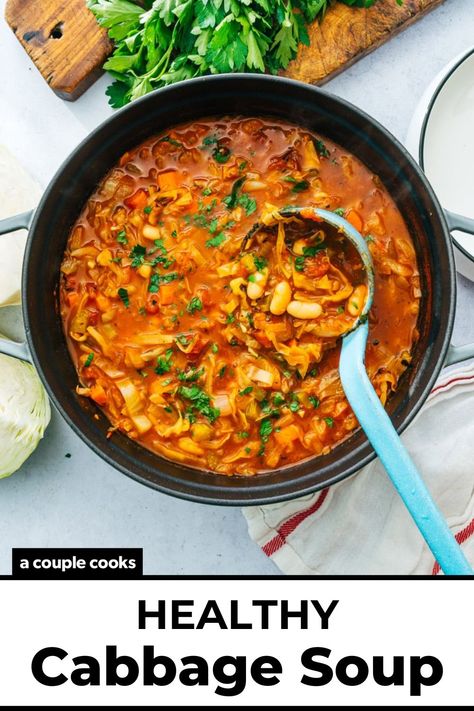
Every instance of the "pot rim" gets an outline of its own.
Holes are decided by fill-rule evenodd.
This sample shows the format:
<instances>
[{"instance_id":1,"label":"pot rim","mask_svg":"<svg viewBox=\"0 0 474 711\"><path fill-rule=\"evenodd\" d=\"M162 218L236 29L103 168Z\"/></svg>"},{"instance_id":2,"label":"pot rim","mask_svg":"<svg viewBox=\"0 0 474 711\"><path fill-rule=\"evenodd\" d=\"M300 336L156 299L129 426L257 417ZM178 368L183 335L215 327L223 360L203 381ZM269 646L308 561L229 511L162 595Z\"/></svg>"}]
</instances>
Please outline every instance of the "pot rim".
<instances>
[{"instance_id":1,"label":"pot rim","mask_svg":"<svg viewBox=\"0 0 474 711\"><path fill-rule=\"evenodd\" d=\"M128 113L133 113L152 102L159 96L166 100L166 96L191 85L204 87L210 84L238 85L242 81L271 84L275 83L290 87L298 86L316 97L322 94L349 112L358 114L361 119L373 127L400 152L416 174L428 197L431 207L430 218L439 220L447 250L449 283L451 287L451 295L447 317L443 324L444 333L440 337L439 360L431 365L431 372L425 386L417 396L417 400L397 427L400 434L413 420L425 402L442 368L449 346L454 323L456 300L456 287L454 259L450 235L444 213L428 180L409 152L383 125L359 108L327 91L305 83L282 77L250 73L237 73L205 76L187 80L154 91L123 107L103 121L80 142L60 165L47 186L32 219L26 244L22 275L22 308L26 337L32 360L55 407L73 430L88 446L106 462L131 478L156 490L189 501L214 505L244 506L269 504L306 496L333 485L351 476L376 458L376 454L371 448L359 461L328 477L322 482L310 482L315 473L295 474L291 475L291 471L305 460L283 467L289 471L289 478L283 482L265 483L266 473L258 474L251 478L254 483L251 487L243 485L247 477L229 477L212 472L218 479L215 485L211 484L191 482L167 475L159 469L159 461L169 461L154 453L158 463L157 469L167 483L152 481L117 461L105 440L99 444L92 440L70 416L63 404L65 398L58 396L49 383L35 349L28 309L28 283L27 274L34 235L44 206L61 183L62 174L76 155L105 130L110 132L112 126ZM224 480L239 479L239 486L229 487L223 486ZM362 449L368 447L365 439L362 444L350 452L351 459ZM210 471L181 465L182 469L206 473ZM261 484L255 484L256 476L260 479ZM320 459L315 456L307 459Z\"/></svg>"}]
</instances>

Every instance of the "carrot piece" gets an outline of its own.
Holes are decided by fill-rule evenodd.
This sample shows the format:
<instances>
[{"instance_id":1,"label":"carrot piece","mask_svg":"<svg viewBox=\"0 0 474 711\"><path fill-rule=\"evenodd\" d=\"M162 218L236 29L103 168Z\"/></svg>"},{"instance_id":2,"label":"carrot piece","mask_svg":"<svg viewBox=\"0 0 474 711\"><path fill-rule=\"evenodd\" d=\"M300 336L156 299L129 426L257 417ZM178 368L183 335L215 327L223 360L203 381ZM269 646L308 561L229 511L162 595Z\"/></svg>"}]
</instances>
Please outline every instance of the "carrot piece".
<instances>
[{"instance_id":1,"label":"carrot piece","mask_svg":"<svg viewBox=\"0 0 474 711\"><path fill-rule=\"evenodd\" d=\"M162 284L159 289L160 303L162 305L170 305L174 303L175 299L175 284Z\"/></svg>"},{"instance_id":2,"label":"carrot piece","mask_svg":"<svg viewBox=\"0 0 474 711\"><path fill-rule=\"evenodd\" d=\"M166 171L158 175L158 182L160 190L164 192L165 191L174 190L179 187L178 174L176 171Z\"/></svg>"},{"instance_id":3,"label":"carrot piece","mask_svg":"<svg viewBox=\"0 0 474 711\"><path fill-rule=\"evenodd\" d=\"M107 399L106 393L102 385L96 383L91 387L90 392L90 397L98 404L102 406L106 405Z\"/></svg>"},{"instance_id":4,"label":"carrot piece","mask_svg":"<svg viewBox=\"0 0 474 711\"><path fill-rule=\"evenodd\" d=\"M285 445L290 443L299 438L300 432L297 426L293 424L286 426L279 431L276 431L274 435L276 440L277 440L278 444Z\"/></svg>"},{"instance_id":5,"label":"carrot piece","mask_svg":"<svg viewBox=\"0 0 474 711\"><path fill-rule=\"evenodd\" d=\"M358 212L353 209L349 209L346 214L345 217L348 222L359 232L361 232L363 226L363 222L361 217Z\"/></svg>"},{"instance_id":6,"label":"carrot piece","mask_svg":"<svg viewBox=\"0 0 474 711\"><path fill-rule=\"evenodd\" d=\"M132 209L136 209L143 208L147 205L148 199L148 195L147 191L142 188L140 188L132 195L124 199L124 203L128 208Z\"/></svg>"},{"instance_id":7,"label":"carrot piece","mask_svg":"<svg viewBox=\"0 0 474 711\"><path fill-rule=\"evenodd\" d=\"M74 306L77 302L79 298L79 294L76 292L69 292L67 295L67 302L69 306L70 307Z\"/></svg>"}]
</instances>

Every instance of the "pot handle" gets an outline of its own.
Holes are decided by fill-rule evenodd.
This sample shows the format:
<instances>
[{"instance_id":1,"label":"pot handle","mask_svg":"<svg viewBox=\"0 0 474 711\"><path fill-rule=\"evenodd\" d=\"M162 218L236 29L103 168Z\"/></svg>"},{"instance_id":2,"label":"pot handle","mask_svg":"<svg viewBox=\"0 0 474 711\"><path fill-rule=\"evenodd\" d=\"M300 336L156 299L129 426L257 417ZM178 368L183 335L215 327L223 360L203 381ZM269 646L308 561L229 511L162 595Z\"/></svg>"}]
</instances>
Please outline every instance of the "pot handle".
<instances>
[{"instance_id":1,"label":"pot handle","mask_svg":"<svg viewBox=\"0 0 474 711\"><path fill-rule=\"evenodd\" d=\"M32 219L35 210L31 210L11 217L0 220L0 235L8 233L15 231L19 229L29 229Z\"/></svg>"},{"instance_id":2,"label":"pot handle","mask_svg":"<svg viewBox=\"0 0 474 711\"><path fill-rule=\"evenodd\" d=\"M0 235L13 232L19 229L29 229L32 219L34 211L33 210L0 220ZM31 357L26 342L20 343L6 339L0 337L0 353L6 355L31 362Z\"/></svg>"},{"instance_id":3,"label":"pot handle","mask_svg":"<svg viewBox=\"0 0 474 711\"><path fill-rule=\"evenodd\" d=\"M454 230L460 230L474 235L474 219L469 218L449 211L444 209L444 213L448 224L449 231L451 232Z\"/></svg>"},{"instance_id":4,"label":"pot handle","mask_svg":"<svg viewBox=\"0 0 474 711\"><path fill-rule=\"evenodd\" d=\"M460 230L474 235L474 219L469 218L446 210L444 211L450 233L454 230ZM474 343L458 346L450 345L444 365L446 366L461 362L470 358L474 357Z\"/></svg>"}]
</instances>

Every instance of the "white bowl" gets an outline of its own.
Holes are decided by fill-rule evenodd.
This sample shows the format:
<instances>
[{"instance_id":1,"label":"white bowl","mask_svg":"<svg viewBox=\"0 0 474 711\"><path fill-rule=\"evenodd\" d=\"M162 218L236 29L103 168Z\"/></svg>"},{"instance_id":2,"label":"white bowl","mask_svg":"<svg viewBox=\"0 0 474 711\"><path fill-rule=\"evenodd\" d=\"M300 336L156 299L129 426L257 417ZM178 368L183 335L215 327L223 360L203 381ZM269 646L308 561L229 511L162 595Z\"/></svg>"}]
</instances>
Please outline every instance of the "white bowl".
<instances>
[{"instance_id":1,"label":"white bowl","mask_svg":"<svg viewBox=\"0 0 474 711\"><path fill-rule=\"evenodd\" d=\"M474 47L457 57L442 70L428 87L418 105L409 128L406 141L407 147L425 172L444 208L470 218L474 218ZM460 231L452 233L457 271L474 281L474 236Z\"/></svg>"}]
</instances>

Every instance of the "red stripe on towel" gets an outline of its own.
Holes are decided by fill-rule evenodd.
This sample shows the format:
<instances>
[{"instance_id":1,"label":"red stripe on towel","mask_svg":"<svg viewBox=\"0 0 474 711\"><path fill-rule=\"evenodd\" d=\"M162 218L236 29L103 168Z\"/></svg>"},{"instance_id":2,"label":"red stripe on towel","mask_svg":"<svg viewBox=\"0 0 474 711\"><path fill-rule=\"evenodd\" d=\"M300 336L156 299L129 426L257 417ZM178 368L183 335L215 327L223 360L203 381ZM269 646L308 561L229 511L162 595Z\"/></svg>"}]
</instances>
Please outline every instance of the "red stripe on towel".
<instances>
[{"instance_id":1,"label":"red stripe on towel","mask_svg":"<svg viewBox=\"0 0 474 711\"><path fill-rule=\"evenodd\" d=\"M455 535L456 541L460 544L464 543L474 532L474 519L473 518L469 524L466 527L460 531ZM437 575L440 571L440 567L437 561L435 563L432 570L432 575Z\"/></svg>"},{"instance_id":2,"label":"red stripe on towel","mask_svg":"<svg viewBox=\"0 0 474 711\"><path fill-rule=\"evenodd\" d=\"M461 382L470 381L474 380L474 375L472 376L464 376L453 378L450 380L435 387L431 392L431 394L434 394L439 391L444 389L450 385L454 383Z\"/></svg>"},{"instance_id":3,"label":"red stripe on towel","mask_svg":"<svg viewBox=\"0 0 474 711\"><path fill-rule=\"evenodd\" d=\"M286 542L287 537L294 532L301 522L314 513L321 507L329 492L329 488L323 490L318 498L309 508L297 513L281 525L277 530L276 534L262 547L262 551L269 557L279 550ZM468 376L466 375L453 378L433 388L430 394L433 395L441 391L455 383L471 381L474 380L474 375ZM460 544L469 538L474 532L474 518L470 524L456 535L456 539ZM439 564L436 562L433 568L432 575L436 575L440 570Z\"/></svg>"},{"instance_id":4,"label":"red stripe on towel","mask_svg":"<svg viewBox=\"0 0 474 711\"><path fill-rule=\"evenodd\" d=\"M273 555L277 551L285 544L288 536L309 516L318 511L324 502L330 489L327 488L322 491L317 499L310 507L295 514L282 524L277 530L275 536L268 541L262 548L263 552L269 557Z\"/></svg>"}]
</instances>

